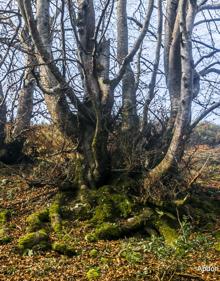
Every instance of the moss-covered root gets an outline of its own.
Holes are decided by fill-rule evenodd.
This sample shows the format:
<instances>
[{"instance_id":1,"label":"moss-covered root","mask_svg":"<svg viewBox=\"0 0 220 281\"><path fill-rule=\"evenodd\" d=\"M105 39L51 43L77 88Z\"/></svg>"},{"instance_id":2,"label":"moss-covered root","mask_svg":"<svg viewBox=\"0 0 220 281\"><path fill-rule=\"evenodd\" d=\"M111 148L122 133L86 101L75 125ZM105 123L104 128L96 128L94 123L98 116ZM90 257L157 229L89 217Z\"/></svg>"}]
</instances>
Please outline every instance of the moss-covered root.
<instances>
[{"instance_id":1,"label":"moss-covered root","mask_svg":"<svg viewBox=\"0 0 220 281\"><path fill-rule=\"evenodd\" d=\"M63 196L62 194L58 194L55 199L53 203L51 205L49 209L49 216L52 228L53 229L55 233L60 234L62 233L62 225L61 212L61 208L62 204Z\"/></svg>"},{"instance_id":2,"label":"moss-covered root","mask_svg":"<svg viewBox=\"0 0 220 281\"><path fill-rule=\"evenodd\" d=\"M111 240L120 238L122 235L122 233L120 227L115 223L104 222L92 232L86 235L85 238L86 240L90 242L94 242L100 240Z\"/></svg>"},{"instance_id":3,"label":"moss-covered root","mask_svg":"<svg viewBox=\"0 0 220 281\"><path fill-rule=\"evenodd\" d=\"M8 235L7 222L8 218L8 214L9 214L7 210L4 210L0 212L0 244L4 244L7 243L11 241L11 237Z\"/></svg>"},{"instance_id":4,"label":"moss-covered root","mask_svg":"<svg viewBox=\"0 0 220 281\"><path fill-rule=\"evenodd\" d=\"M59 242L54 242L52 245L52 250L53 250L58 253L64 255L71 257L76 255L77 254L74 248L63 243Z\"/></svg>"},{"instance_id":5,"label":"moss-covered root","mask_svg":"<svg viewBox=\"0 0 220 281\"><path fill-rule=\"evenodd\" d=\"M87 235L86 235L85 239L91 242L96 241L101 239L106 240L118 239L118 238L131 234L142 227L143 227L146 222L150 220L154 214L154 212L149 208L145 208L141 213L119 224L113 223L105 222L100 225L91 233Z\"/></svg>"},{"instance_id":6,"label":"moss-covered root","mask_svg":"<svg viewBox=\"0 0 220 281\"><path fill-rule=\"evenodd\" d=\"M44 210L34 213L27 217L28 228L28 232L33 232L43 228L43 225L44 223L49 221L49 211L48 209L44 209Z\"/></svg>"},{"instance_id":7,"label":"moss-covered root","mask_svg":"<svg viewBox=\"0 0 220 281\"><path fill-rule=\"evenodd\" d=\"M158 231L164 238L166 244L170 246L175 246L176 243L179 236L177 230L172 226L164 219L161 218L161 219L156 222L155 221L155 225Z\"/></svg>"},{"instance_id":8,"label":"moss-covered root","mask_svg":"<svg viewBox=\"0 0 220 281\"><path fill-rule=\"evenodd\" d=\"M35 247L40 250L48 249L50 247L48 234L47 233L44 229L42 229L36 232L29 233L21 237L20 238L18 241L18 248L21 252L25 252L25 250L31 249Z\"/></svg>"}]
</instances>

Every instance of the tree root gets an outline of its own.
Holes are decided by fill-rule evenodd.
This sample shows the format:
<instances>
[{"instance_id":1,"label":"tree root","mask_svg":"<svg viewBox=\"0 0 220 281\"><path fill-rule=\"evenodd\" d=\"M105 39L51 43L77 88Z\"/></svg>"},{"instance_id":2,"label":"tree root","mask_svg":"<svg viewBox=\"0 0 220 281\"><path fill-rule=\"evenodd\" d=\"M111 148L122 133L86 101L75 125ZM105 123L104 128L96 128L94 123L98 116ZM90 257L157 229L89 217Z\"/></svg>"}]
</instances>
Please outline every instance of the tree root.
<instances>
[{"instance_id":1,"label":"tree root","mask_svg":"<svg viewBox=\"0 0 220 281\"><path fill-rule=\"evenodd\" d=\"M8 211L6 210L4 210L0 212L0 244L5 244L10 242L11 241L11 237L8 234L7 222L8 220Z\"/></svg>"},{"instance_id":2,"label":"tree root","mask_svg":"<svg viewBox=\"0 0 220 281\"><path fill-rule=\"evenodd\" d=\"M44 229L42 229L36 232L29 233L21 237L20 238L18 241L18 249L22 252L24 252L26 250L31 249L36 246L37 246L37 248L41 250L46 249L51 246L50 245L48 241L49 241L49 237L47 233Z\"/></svg>"}]
</instances>

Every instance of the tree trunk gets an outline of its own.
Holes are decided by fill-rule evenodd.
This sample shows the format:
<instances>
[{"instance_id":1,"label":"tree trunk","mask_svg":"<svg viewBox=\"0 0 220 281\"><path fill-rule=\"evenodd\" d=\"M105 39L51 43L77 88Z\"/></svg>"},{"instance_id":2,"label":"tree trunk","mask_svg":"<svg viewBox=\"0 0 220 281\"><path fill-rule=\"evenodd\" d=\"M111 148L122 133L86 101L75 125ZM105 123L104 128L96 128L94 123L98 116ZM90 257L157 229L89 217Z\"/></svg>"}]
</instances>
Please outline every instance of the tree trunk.
<instances>
[{"instance_id":1,"label":"tree trunk","mask_svg":"<svg viewBox=\"0 0 220 281\"><path fill-rule=\"evenodd\" d=\"M5 141L5 131L6 117L6 113L7 111L5 102L4 98L3 91L1 83L0 84L0 147L1 149Z\"/></svg>"},{"instance_id":2,"label":"tree trunk","mask_svg":"<svg viewBox=\"0 0 220 281\"><path fill-rule=\"evenodd\" d=\"M196 8L192 3L187 6L186 2L188 1L180 0L179 3L178 12L176 16L177 20L179 23L179 28L182 36L179 48L180 48L181 66L182 73L180 87L181 85L181 93L177 116L176 116L173 135L169 146L164 158L162 160L152 171L150 171L145 180L145 189L148 189L163 178L173 167L177 166L180 160L184 146L185 140L187 133L187 129L190 124L191 118L191 105L193 97L193 74L194 72L192 62L192 54L191 37L192 31ZM175 74L179 77L179 72Z\"/></svg>"},{"instance_id":3,"label":"tree trunk","mask_svg":"<svg viewBox=\"0 0 220 281\"><path fill-rule=\"evenodd\" d=\"M13 131L12 135L12 139L23 138L22 133L27 129L30 127L30 123L32 115L33 107L33 95L35 87L35 80L32 74L32 71L36 63L36 62L35 58L31 55L27 55L26 64L27 68L24 75L24 83L23 87L20 91L19 94L18 107L17 114Z\"/></svg>"},{"instance_id":4,"label":"tree trunk","mask_svg":"<svg viewBox=\"0 0 220 281\"><path fill-rule=\"evenodd\" d=\"M129 62L124 73L122 80L122 131L126 133L130 133L131 136L138 128L138 118L136 104L136 86L134 73ZM123 61L128 54L128 37L127 14L127 0L119 0L117 8L117 58L120 65L124 62Z\"/></svg>"},{"instance_id":5,"label":"tree trunk","mask_svg":"<svg viewBox=\"0 0 220 281\"><path fill-rule=\"evenodd\" d=\"M76 115L72 113L67 102L65 90L61 89L59 84L47 65L40 66L40 80L45 91L45 100L49 111L52 117L53 121L65 135L71 139L75 144L78 138L78 151L81 156L81 172L78 166L77 171L83 175L76 178L80 178L79 184L85 184L91 186L99 185L104 179L109 172L110 163L107 150L108 130L108 119L112 106L110 103L111 99L110 87L105 83L105 79L108 79L109 67L109 43L106 43L104 38L98 49L99 56L94 56L93 52L95 47L94 43L95 17L93 1L79 1L78 28L81 51L79 54L79 59L83 67L82 71L83 75L83 81L85 96L83 104L90 114L90 120L81 114ZM51 40L49 30L49 1L37 0L37 27L43 43L47 51L52 59ZM38 59L40 63L44 63L44 59L39 54ZM105 65L97 67L100 63ZM52 88L54 93L50 93Z\"/></svg>"}]
</instances>

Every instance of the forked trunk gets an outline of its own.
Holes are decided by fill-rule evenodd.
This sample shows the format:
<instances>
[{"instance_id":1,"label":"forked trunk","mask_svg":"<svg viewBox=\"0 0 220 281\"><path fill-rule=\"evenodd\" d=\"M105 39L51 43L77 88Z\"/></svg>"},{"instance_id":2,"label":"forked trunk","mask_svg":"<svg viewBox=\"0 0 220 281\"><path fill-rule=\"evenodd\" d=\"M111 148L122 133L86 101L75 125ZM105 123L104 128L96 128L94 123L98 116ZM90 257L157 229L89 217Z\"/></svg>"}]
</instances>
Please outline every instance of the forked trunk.
<instances>
[{"instance_id":1,"label":"forked trunk","mask_svg":"<svg viewBox=\"0 0 220 281\"><path fill-rule=\"evenodd\" d=\"M179 3L178 13L177 13L176 17L179 22L179 28L182 35L182 39L180 44L181 66L182 73L181 78L181 92L177 115L175 119L174 130L170 144L166 153L162 160L153 170L149 172L145 180L145 189L148 189L153 186L165 176L169 173L171 169L176 167L179 163L184 149L185 140L187 135L187 130L190 124L191 118L191 105L193 97L193 78L194 72L192 62L193 61L192 56L191 35L192 31L196 8L193 4L187 5L187 1L181 0ZM178 73L175 75L179 75Z\"/></svg>"}]
</instances>

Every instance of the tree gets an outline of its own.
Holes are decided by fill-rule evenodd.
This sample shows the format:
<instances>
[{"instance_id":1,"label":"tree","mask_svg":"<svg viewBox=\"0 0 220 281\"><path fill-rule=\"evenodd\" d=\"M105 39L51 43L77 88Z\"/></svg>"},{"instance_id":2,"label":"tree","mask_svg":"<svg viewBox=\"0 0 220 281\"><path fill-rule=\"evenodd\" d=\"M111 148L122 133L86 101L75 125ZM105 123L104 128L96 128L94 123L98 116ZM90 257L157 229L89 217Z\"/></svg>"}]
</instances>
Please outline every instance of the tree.
<instances>
[{"instance_id":1,"label":"tree","mask_svg":"<svg viewBox=\"0 0 220 281\"><path fill-rule=\"evenodd\" d=\"M128 152L120 151L120 167L130 169L140 167L144 175L145 193L149 194L150 187L154 186L178 166L183 154L185 145L194 127L211 112L220 106L217 92L219 80L219 49L215 47L216 36L214 32L215 25L219 18L220 6L213 1L178 0L157 1L149 0L146 5L141 0L138 9L134 9L132 1L121 0L115 1L72 0L55 2L48 0L19 0L8 3L13 10L9 11L5 5L5 14L9 15L10 23L17 27L14 34L1 39L2 44L18 51L20 56L26 54L26 64L19 62L13 64L14 70L24 66L25 72L23 87L20 91L20 101L15 123L17 128L13 131L16 136L29 126L33 103L32 96L36 91L40 91L53 122L67 138L71 139L74 145L77 141L75 171L76 184L91 187L103 185L111 173L117 149L110 150L109 145L112 140L116 145L120 139L121 147L128 145ZM136 156L138 165L125 165L126 152ZM201 30L207 30L207 43L201 42ZM5 50L5 64L12 59ZM201 109L200 115L195 116L192 108ZM19 39L24 29L26 38ZM205 93L208 86L211 92ZM29 47L23 47L24 41ZM4 70L9 73L11 69Z\"/></svg>"},{"instance_id":2,"label":"tree","mask_svg":"<svg viewBox=\"0 0 220 281\"><path fill-rule=\"evenodd\" d=\"M38 62L40 65L40 77L39 81L44 92L48 109L54 121L67 136L74 139L78 137L79 141L78 152L83 154L84 168L89 172L86 180L89 185L93 186L103 181L109 173L110 167L110 160L107 149L108 137L111 124L111 114L113 103L113 94L115 89L123 78L124 91L130 91L130 87L129 83L125 81L132 72L129 65L139 48L148 29L149 23L153 8L153 1L150 1L148 11L143 28L132 49L127 55L128 42L125 46L118 45L118 56L120 56L120 69L118 75L109 81L109 62L110 58L109 47L109 43L105 38L105 29L101 31L101 26L104 22L105 13L111 1L107 1L96 27L95 18L95 13L93 1L78 1L78 18L76 19L74 7L72 2L68 0L68 8L70 23L75 36L76 44L78 49L77 58L77 63L82 79L82 83L84 91L84 96L82 102L76 95L73 89L68 83L65 77L64 72L62 73L53 60L50 27L50 1L37 1L36 9L37 27L36 25L31 3L30 1L18 1L20 10L27 25L36 49ZM124 110L124 120L129 119L124 124L134 120L130 116L129 112L133 105L134 100L130 101L132 105L124 105L128 102L127 95L124 94L123 98ZM77 111L77 115L70 111L67 99L70 100ZM120 9L121 2L119 1L119 17L123 17L124 9ZM65 5L63 5L62 13L64 13ZM121 33L126 33L126 28ZM66 34L63 33L63 41ZM130 93L129 97L134 94L136 93ZM122 27L118 25L118 30Z\"/></svg>"},{"instance_id":3,"label":"tree","mask_svg":"<svg viewBox=\"0 0 220 281\"><path fill-rule=\"evenodd\" d=\"M30 127L30 123L32 115L33 101L33 94L35 87L35 81L33 76L32 71L35 65L35 61L31 49L33 45L32 44L29 37L27 28L25 25L20 32L20 45L23 49L25 54L25 65L23 78L21 80L23 84L20 89L18 95L18 107L15 121L13 127L13 131L10 136L6 138L7 109L7 92L5 96L1 84L0 91L1 102L0 109L0 123L1 121L0 130L0 139L1 147L0 160L7 163L12 163L17 161L23 157L22 151L25 138L23 132ZM10 42L2 38L4 43L6 43L5 55L2 60L1 65L9 63L9 70L13 62L14 61L8 62L7 60L7 56L10 52L11 45L16 49L16 45L13 41L16 37L18 33L18 28L15 28L15 33L13 37ZM7 25L14 27L11 21L6 17L5 22L3 17L2 23L3 25L3 29L7 29Z\"/></svg>"},{"instance_id":4,"label":"tree","mask_svg":"<svg viewBox=\"0 0 220 281\"><path fill-rule=\"evenodd\" d=\"M195 68L192 45L194 24L197 13L209 7L204 8L204 0L199 6L197 1L186 1L167 1L165 29L165 40L164 63L166 82L170 97L171 105L171 110L165 137L167 143L165 144L166 148L164 156L157 166L147 175L145 182L145 189L153 185L165 175L174 167L179 163L183 154L185 143L188 138L192 128L191 128L192 103L199 93L200 76L204 76L201 70L199 75ZM215 108L219 106L219 103L215 104Z\"/></svg>"}]
</instances>

